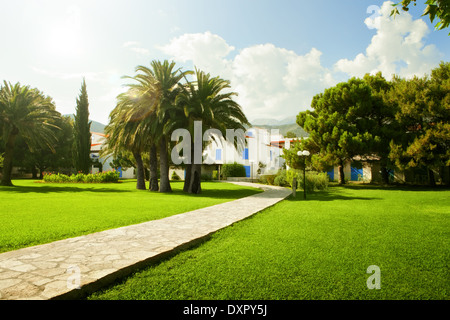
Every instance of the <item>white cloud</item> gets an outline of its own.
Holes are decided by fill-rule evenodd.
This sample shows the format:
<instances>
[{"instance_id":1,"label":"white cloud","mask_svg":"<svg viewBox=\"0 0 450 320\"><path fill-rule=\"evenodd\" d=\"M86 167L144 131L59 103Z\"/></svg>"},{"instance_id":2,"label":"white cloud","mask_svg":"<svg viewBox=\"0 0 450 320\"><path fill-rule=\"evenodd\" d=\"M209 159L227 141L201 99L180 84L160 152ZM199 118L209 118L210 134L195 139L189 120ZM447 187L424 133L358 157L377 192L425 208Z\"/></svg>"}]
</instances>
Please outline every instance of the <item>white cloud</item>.
<instances>
[{"instance_id":1,"label":"white cloud","mask_svg":"<svg viewBox=\"0 0 450 320\"><path fill-rule=\"evenodd\" d=\"M327 87L335 83L329 71L321 65L320 58L321 52L314 48L305 55L299 55L292 51L277 47L272 44L265 44L244 49L237 55L232 63L233 74L231 80L239 94L238 100L249 118L269 117L280 120L297 114L302 110L306 110L310 105L311 100L314 95L322 91Z\"/></svg>"},{"instance_id":2,"label":"white cloud","mask_svg":"<svg viewBox=\"0 0 450 320\"><path fill-rule=\"evenodd\" d=\"M194 65L200 69L211 73L212 74L223 74L225 66L223 65L229 63L226 58L235 48L227 44L223 38L210 32L204 32L206 33L189 34L185 34L179 37L172 39L168 45L156 47L166 54L172 57L175 61L184 62L192 61Z\"/></svg>"},{"instance_id":3,"label":"white cloud","mask_svg":"<svg viewBox=\"0 0 450 320\"><path fill-rule=\"evenodd\" d=\"M292 51L276 47L272 44L258 45L243 49L232 58L227 58L235 49L222 38L209 32L198 34L186 34L174 39L168 44L158 48L178 62L191 62L200 69L231 81L232 89L240 95L235 99L243 108L247 116L251 119L265 117L280 119L295 115L309 106L313 95L320 92L326 87L335 83L329 71L322 67L320 61L321 52L314 48L304 56L299 55Z\"/></svg>"},{"instance_id":4,"label":"white cloud","mask_svg":"<svg viewBox=\"0 0 450 320\"><path fill-rule=\"evenodd\" d=\"M365 53L359 53L353 60L345 59L338 60L335 65L335 69L346 73L352 76L362 77L366 73L375 73L380 70L386 78L390 79L393 74L408 78L414 75L422 75L428 72L438 64L442 56L434 45L425 45L424 41L427 35L430 31L425 22L421 19L414 20L409 13L403 12L399 15L392 17L390 15L392 8L392 2L388 1L381 6L380 10L365 20L366 26L370 29L376 29L377 33L372 38L371 42L367 48Z\"/></svg>"},{"instance_id":5,"label":"white cloud","mask_svg":"<svg viewBox=\"0 0 450 320\"><path fill-rule=\"evenodd\" d=\"M147 49L142 47L141 43L136 41L127 41L129 42L125 42L123 45L124 48L128 48L132 51L137 53L141 55L148 55L150 54L150 50Z\"/></svg>"}]
</instances>

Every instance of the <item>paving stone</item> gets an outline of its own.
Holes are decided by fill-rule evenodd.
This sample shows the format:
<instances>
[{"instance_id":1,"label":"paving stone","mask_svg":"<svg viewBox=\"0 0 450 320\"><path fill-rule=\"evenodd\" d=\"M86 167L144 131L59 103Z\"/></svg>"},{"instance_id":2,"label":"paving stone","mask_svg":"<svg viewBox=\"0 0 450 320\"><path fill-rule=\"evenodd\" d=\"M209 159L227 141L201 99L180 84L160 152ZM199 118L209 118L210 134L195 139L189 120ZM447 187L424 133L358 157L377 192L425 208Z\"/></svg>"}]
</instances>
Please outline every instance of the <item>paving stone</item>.
<instances>
[{"instance_id":1,"label":"paving stone","mask_svg":"<svg viewBox=\"0 0 450 320\"><path fill-rule=\"evenodd\" d=\"M182 246L191 244L223 228L248 217L282 200L291 194L291 189L241 182L231 182L240 185L262 188L264 192L244 198L192 211L161 219L63 240L8 252L0 253L0 300L43 300L70 297L70 293L79 296L80 291L87 290L94 285L106 285L109 279L113 282L117 274L128 274L137 267L170 252Z\"/></svg>"}]
</instances>

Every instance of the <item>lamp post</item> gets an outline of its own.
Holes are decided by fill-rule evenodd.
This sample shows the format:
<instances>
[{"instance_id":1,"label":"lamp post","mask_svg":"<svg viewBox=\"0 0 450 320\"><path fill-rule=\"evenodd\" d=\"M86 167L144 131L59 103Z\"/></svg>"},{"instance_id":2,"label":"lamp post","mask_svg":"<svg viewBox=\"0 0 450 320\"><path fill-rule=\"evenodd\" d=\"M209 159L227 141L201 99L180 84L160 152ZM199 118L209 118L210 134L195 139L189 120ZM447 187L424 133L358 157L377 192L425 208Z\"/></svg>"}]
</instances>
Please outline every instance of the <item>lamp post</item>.
<instances>
[{"instance_id":1,"label":"lamp post","mask_svg":"<svg viewBox=\"0 0 450 320\"><path fill-rule=\"evenodd\" d=\"M297 155L303 158L303 177L304 187L303 185L304 191L304 199L306 199L306 156L307 158L310 154L310 152L306 150L302 150L304 151L298 151Z\"/></svg>"}]
</instances>

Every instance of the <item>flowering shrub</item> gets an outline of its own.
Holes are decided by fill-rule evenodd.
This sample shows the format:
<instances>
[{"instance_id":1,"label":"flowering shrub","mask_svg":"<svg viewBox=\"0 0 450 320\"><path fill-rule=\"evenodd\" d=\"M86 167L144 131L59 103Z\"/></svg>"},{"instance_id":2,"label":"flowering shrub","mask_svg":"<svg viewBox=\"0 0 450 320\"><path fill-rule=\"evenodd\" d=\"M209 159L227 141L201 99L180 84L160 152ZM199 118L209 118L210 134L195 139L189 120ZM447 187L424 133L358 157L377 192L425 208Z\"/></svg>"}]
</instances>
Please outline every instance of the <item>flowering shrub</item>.
<instances>
[{"instance_id":1,"label":"flowering shrub","mask_svg":"<svg viewBox=\"0 0 450 320\"><path fill-rule=\"evenodd\" d=\"M105 172L101 172L93 174L85 174L81 173L73 174L70 176L64 174L56 173L44 173L43 180L44 182L59 183L114 183L119 181L119 172L113 171L107 171Z\"/></svg>"}]
</instances>

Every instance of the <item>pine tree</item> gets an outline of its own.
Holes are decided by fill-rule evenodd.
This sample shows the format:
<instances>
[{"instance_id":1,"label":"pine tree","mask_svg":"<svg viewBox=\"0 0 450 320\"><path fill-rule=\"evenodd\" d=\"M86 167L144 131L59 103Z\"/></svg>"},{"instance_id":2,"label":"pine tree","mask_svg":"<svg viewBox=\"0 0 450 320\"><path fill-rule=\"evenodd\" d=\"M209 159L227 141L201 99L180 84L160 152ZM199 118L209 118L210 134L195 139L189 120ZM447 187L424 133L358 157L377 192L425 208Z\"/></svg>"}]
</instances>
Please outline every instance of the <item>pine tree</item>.
<instances>
[{"instance_id":1,"label":"pine tree","mask_svg":"<svg viewBox=\"0 0 450 320\"><path fill-rule=\"evenodd\" d=\"M90 154L91 142L91 136L90 129L91 123L89 120L89 105L85 79L83 79L82 87L81 88L79 98L75 101L77 102L75 118L74 125L74 165L77 171L78 172L89 173L91 164Z\"/></svg>"}]
</instances>

